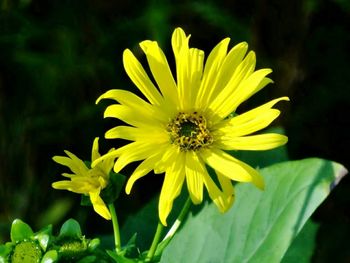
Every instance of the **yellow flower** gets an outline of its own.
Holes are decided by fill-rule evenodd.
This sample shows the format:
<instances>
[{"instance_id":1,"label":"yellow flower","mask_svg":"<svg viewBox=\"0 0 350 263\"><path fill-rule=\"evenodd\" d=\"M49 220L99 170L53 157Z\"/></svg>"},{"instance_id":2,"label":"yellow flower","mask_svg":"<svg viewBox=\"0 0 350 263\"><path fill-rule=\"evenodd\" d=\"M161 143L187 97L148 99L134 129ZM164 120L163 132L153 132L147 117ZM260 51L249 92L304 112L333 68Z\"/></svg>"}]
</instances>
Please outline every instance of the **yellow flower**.
<instances>
[{"instance_id":1,"label":"yellow flower","mask_svg":"<svg viewBox=\"0 0 350 263\"><path fill-rule=\"evenodd\" d=\"M118 118L131 126L118 126L106 132L105 137L110 139L119 138L133 141L128 144L107 154L93 164L110 157L118 157L113 169L118 172L131 162L143 160L135 170L127 182L126 191L129 194L135 181L153 170L156 174L166 173L161 192L158 209L161 222L166 226L166 220L172 208L174 199L178 196L185 181L192 202L197 205L203 201L203 189L205 185L210 197L222 213L226 211L232 206L234 198L234 190L231 180L241 182L250 182L262 189L265 183L258 171L228 154L224 150L267 150L283 145L288 141L286 136L271 133L259 135L249 135L268 126L280 114L279 110L271 108L278 102L289 98L281 97L240 115L234 114L239 105L272 81L266 77L271 71L270 69L255 70L256 59L253 51L247 52L248 47L246 42L239 43L227 52L229 38L224 39L213 49L204 63L204 51L194 48L189 48L189 38L181 28L176 28L172 36L172 44L176 65L176 82L173 77L165 55L156 42L147 40L139 44L145 54L157 88L150 79L140 63L128 48L123 53L124 67L131 80L143 94L147 101L125 90L109 90L98 99L97 103L102 99L114 99L119 103L107 107L104 116ZM207 166L212 167L216 174L214 181L207 171Z\"/></svg>"},{"instance_id":2,"label":"yellow flower","mask_svg":"<svg viewBox=\"0 0 350 263\"><path fill-rule=\"evenodd\" d=\"M53 188L62 190L66 190L81 194L89 195L93 208L99 215L108 220L111 220L111 215L100 195L101 190L105 188L108 184L109 174L113 167L114 159L106 159L102 161L97 165L91 169L87 167L85 163L75 155L69 151L65 151L68 157L62 156L54 156L53 160L60 164L68 167L74 174L63 173L62 175L70 179L71 180L65 180L52 183ZM98 138L95 138L92 148L91 158L92 162L101 157L99 153ZM111 149L112 152L115 149Z\"/></svg>"}]
</instances>

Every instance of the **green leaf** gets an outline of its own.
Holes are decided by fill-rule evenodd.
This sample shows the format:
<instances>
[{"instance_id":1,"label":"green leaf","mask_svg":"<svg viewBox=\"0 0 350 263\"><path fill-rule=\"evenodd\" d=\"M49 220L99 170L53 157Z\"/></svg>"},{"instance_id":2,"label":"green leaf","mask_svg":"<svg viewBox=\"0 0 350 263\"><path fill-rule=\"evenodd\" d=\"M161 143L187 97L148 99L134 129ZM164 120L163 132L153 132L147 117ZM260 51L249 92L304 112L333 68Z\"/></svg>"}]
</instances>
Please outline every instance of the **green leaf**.
<instances>
[{"instance_id":1,"label":"green leaf","mask_svg":"<svg viewBox=\"0 0 350 263\"><path fill-rule=\"evenodd\" d=\"M311 262L311 260L315 246L315 242L317 231L320 225L314 223L310 220L308 220L303 228L293 242L287 251L283 258L282 263L296 263L294 262L303 263L307 263Z\"/></svg>"},{"instance_id":2,"label":"green leaf","mask_svg":"<svg viewBox=\"0 0 350 263\"><path fill-rule=\"evenodd\" d=\"M56 250L51 250L47 252L46 252L42 259L41 258L41 263L52 263L57 262L58 258L58 254Z\"/></svg>"},{"instance_id":3,"label":"green leaf","mask_svg":"<svg viewBox=\"0 0 350 263\"><path fill-rule=\"evenodd\" d=\"M106 251L109 256L116 262L121 263L135 263L139 261L138 259L130 259L123 256L119 255L115 252L110 250L108 250Z\"/></svg>"},{"instance_id":4,"label":"green leaf","mask_svg":"<svg viewBox=\"0 0 350 263\"><path fill-rule=\"evenodd\" d=\"M13 242L15 242L30 238L33 234L33 231L30 226L19 219L15 219L12 224L11 228L11 232L10 234L12 243Z\"/></svg>"},{"instance_id":5,"label":"green leaf","mask_svg":"<svg viewBox=\"0 0 350 263\"><path fill-rule=\"evenodd\" d=\"M329 194L331 190L347 172L343 165L320 159L307 159L299 161L292 161L274 165L261 170L266 183L266 191L260 191L251 184L243 183L238 184L236 188L236 201L232 208L225 214L220 214L214 205L210 204L197 214L190 216L183 227L164 251L161 261L169 263L176 262L221 262L225 263L238 262L256 262L263 263L280 262L284 254L307 220L319 205Z\"/></svg>"},{"instance_id":6,"label":"green leaf","mask_svg":"<svg viewBox=\"0 0 350 263\"><path fill-rule=\"evenodd\" d=\"M42 229L37 233L34 235L34 239L38 240L38 241L40 245L44 252L45 251L46 251L48 245L50 241L52 234L52 225L50 225Z\"/></svg>"},{"instance_id":7,"label":"green leaf","mask_svg":"<svg viewBox=\"0 0 350 263\"><path fill-rule=\"evenodd\" d=\"M68 219L62 226L60 230L59 236L61 237L65 236L73 238L81 238L82 236L82 234L81 229L79 224L76 220L72 219Z\"/></svg>"}]
</instances>

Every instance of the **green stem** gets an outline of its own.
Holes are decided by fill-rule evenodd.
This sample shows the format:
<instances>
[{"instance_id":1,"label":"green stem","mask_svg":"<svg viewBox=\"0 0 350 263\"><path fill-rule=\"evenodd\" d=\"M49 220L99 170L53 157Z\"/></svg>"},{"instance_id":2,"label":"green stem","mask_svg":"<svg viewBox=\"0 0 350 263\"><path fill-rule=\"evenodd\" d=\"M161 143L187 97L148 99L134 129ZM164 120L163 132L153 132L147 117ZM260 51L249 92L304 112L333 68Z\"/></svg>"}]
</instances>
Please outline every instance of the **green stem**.
<instances>
[{"instance_id":1,"label":"green stem","mask_svg":"<svg viewBox=\"0 0 350 263\"><path fill-rule=\"evenodd\" d=\"M120 234L118 221L116 212L115 207L113 203L112 203L108 205L111 214L112 220L113 230L114 234L115 244L115 249L118 255L121 251L121 247Z\"/></svg>"},{"instance_id":2,"label":"green stem","mask_svg":"<svg viewBox=\"0 0 350 263\"><path fill-rule=\"evenodd\" d=\"M191 206L192 202L190 198L191 197L188 197L178 217L166 235L162 241L163 242L167 241L165 242L169 243L172 238L175 234L178 229L185 218Z\"/></svg>"},{"instance_id":3,"label":"green stem","mask_svg":"<svg viewBox=\"0 0 350 263\"><path fill-rule=\"evenodd\" d=\"M164 227L161 222L158 222L158 224L156 232L154 237L150 248L148 252L146 257L145 262L150 262L152 259L154 255L158 244L161 237L162 231Z\"/></svg>"}]
</instances>

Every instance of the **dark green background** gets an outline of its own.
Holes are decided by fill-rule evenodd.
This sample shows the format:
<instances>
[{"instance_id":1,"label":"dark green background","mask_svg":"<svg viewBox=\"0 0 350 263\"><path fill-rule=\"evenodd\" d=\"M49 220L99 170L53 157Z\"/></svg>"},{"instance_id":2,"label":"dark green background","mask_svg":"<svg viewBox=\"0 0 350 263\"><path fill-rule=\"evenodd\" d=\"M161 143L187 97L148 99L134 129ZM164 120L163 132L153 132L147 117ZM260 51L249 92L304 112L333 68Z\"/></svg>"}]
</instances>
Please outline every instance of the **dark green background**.
<instances>
[{"instance_id":1,"label":"dark green background","mask_svg":"<svg viewBox=\"0 0 350 263\"><path fill-rule=\"evenodd\" d=\"M37 229L49 223L58 224L68 217L79 219L87 235L110 233L112 227L87 208L80 208L78 196L65 191L56 191L51 188L51 183L61 178L59 174L65 170L50 159L54 155L62 155L65 148L84 159L89 160L92 141L95 136L102 136L107 129L118 124L116 120L103 120L102 116L106 103L96 106L94 102L99 95L112 88L136 90L124 72L122 64L122 51L128 47L144 62L138 43L146 38L158 40L173 64L170 42L171 33L176 26L181 26L191 37L191 46L198 47L207 53L223 38L229 36L233 44L246 40L256 52L258 68L269 67L274 70L272 77L276 83L268 86L240 108L240 112L274 97L286 95L291 98L291 103L279 103L283 113L275 124L284 127L289 138L288 149L291 160L315 156L335 160L350 168L349 146L350 103L350 52L350 2L346 0L317 0L193 1L117 1L97 0L83 1L53 0L1 0L0 6L0 242L8 241L10 222L17 216ZM345 178L313 216L314 221L320 223L313 262L350 262L349 241L350 232L349 191L349 179ZM121 223L159 189L163 177L159 176L140 181L132 198L123 195L117 206L122 213ZM118 142L100 140L104 152Z\"/></svg>"}]
</instances>

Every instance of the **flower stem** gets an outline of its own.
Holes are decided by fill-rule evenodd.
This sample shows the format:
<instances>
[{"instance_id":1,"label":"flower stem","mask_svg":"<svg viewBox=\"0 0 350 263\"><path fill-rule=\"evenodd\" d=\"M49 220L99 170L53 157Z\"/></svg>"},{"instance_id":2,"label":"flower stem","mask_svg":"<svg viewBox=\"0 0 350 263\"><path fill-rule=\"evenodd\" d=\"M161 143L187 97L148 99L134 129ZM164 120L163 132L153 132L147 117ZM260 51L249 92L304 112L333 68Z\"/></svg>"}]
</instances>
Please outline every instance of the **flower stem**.
<instances>
[{"instance_id":1,"label":"flower stem","mask_svg":"<svg viewBox=\"0 0 350 263\"><path fill-rule=\"evenodd\" d=\"M118 255L121 251L121 247L120 234L118 221L116 212L115 207L113 203L112 203L108 205L111 214L112 220L113 230L114 234L115 244L115 249Z\"/></svg>"},{"instance_id":2,"label":"flower stem","mask_svg":"<svg viewBox=\"0 0 350 263\"><path fill-rule=\"evenodd\" d=\"M188 197L178 217L166 235L162 241L162 242L167 241L168 244L172 238L175 234L181 224L185 218L191 206L192 201L191 201L190 197Z\"/></svg>"},{"instance_id":3,"label":"flower stem","mask_svg":"<svg viewBox=\"0 0 350 263\"><path fill-rule=\"evenodd\" d=\"M154 255L158 244L161 237L162 231L164 227L160 221L159 220L155 235L152 242L151 246L148 252L146 257L145 262L150 262L152 259Z\"/></svg>"}]
</instances>

